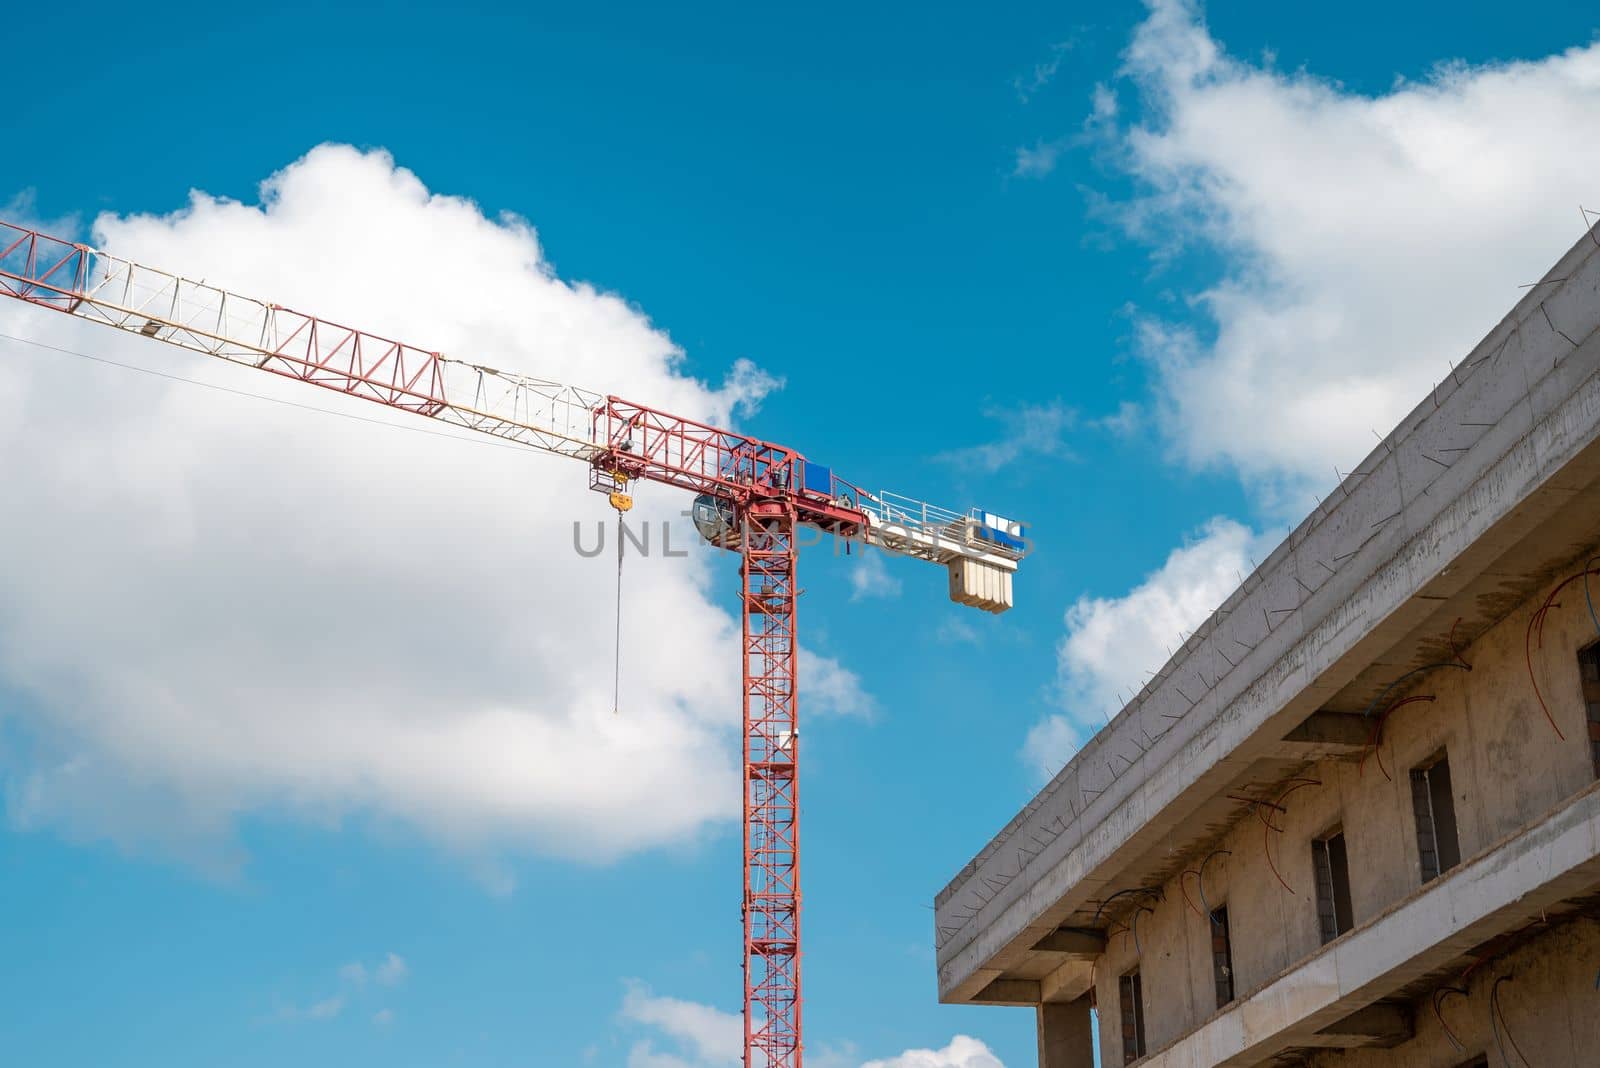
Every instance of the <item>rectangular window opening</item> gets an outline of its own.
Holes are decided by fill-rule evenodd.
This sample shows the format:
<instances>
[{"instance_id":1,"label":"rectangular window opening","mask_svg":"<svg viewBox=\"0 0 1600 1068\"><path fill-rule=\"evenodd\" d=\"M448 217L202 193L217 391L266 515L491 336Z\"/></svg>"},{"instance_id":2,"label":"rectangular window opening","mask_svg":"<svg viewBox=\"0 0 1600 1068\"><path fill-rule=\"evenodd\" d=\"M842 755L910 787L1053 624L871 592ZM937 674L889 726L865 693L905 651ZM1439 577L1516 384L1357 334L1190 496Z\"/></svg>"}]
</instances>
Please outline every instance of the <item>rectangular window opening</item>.
<instances>
[{"instance_id":1,"label":"rectangular window opening","mask_svg":"<svg viewBox=\"0 0 1600 1068\"><path fill-rule=\"evenodd\" d=\"M1226 907L1219 907L1210 914L1210 932L1217 1008L1221 1008L1233 1001L1235 996L1228 912Z\"/></svg>"},{"instance_id":2,"label":"rectangular window opening","mask_svg":"<svg viewBox=\"0 0 1600 1068\"><path fill-rule=\"evenodd\" d=\"M1321 940L1325 945L1351 929L1354 925L1345 837L1341 829L1311 843L1316 877L1317 903Z\"/></svg>"},{"instance_id":3,"label":"rectangular window opening","mask_svg":"<svg viewBox=\"0 0 1600 1068\"><path fill-rule=\"evenodd\" d=\"M1136 969L1120 977L1120 991L1124 1064L1130 1064L1146 1054L1144 1013L1142 1001L1142 986L1140 972Z\"/></svg>"},{"instance_id":4,"label":"rectangular window opening","mask_svg":"<svg viewBox=\"0 0 1600 1068\"><path fill-rule=\"evenodd\" d=\"M1600 641L1580 651L1579 661L1582 696L1586 709L1587 734L1596 777L1600 779Z\"/></svg>"},{"instance_id":5,"label":"rectangular window opening","mask_svg":"<svg viewBox=\"0 0 1600 1068\"><path fill-rule=\"evenodd\" d=\"M1458 834L1449 766L1445 753L1441 752L1428 762L1413 769L1410 774L1422 880L1425 884L1456 866L1460 860Z\"/></svg>"}]
</instances>

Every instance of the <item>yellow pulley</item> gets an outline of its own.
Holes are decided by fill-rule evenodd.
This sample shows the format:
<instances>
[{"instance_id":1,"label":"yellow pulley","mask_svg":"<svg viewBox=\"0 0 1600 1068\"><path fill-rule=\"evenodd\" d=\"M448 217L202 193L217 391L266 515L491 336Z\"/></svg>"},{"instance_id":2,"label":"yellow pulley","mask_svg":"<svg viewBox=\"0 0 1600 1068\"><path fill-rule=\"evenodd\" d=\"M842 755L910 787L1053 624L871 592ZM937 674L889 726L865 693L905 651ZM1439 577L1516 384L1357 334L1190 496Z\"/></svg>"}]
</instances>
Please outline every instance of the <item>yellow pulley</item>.
<instances>
[{"instance_id":1,"label":"yellow pulley","mask_svg":"<svg viewBox=\"0 0 1600 1068\"><path fill-rule=\"evenodd\" d=\"M616 487L609 495L609 502L620 514L631 510L633 502L631 495L625 492L630 477L620 471L611 472L613 482Z\"/></svg>"}]
</instances>

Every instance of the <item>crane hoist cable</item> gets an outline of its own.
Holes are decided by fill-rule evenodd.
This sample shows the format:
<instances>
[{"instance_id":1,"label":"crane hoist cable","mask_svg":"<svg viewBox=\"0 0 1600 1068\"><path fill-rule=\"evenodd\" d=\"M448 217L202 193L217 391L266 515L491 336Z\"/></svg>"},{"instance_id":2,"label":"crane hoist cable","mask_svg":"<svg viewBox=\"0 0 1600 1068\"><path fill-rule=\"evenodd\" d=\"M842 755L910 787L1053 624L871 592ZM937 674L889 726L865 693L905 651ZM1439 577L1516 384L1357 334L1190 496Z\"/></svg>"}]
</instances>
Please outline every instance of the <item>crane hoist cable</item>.
<instances>
[{"instance_id":1,"label":"crane hoist cable","mask_svg":"<svg viewBox=\"0 0 1600 1068\"><path fill-rule=\"evenodd\" d=\"M616 487L609 495L610 502L617 512L617 557L614 652L614 690L613 715L620 715L621 622L622 610L622 587L624 548L624 515L632 506L632 497L624 491L629 478L621 472L613 472L612 477Z\"/></svg>"}]
</instances>

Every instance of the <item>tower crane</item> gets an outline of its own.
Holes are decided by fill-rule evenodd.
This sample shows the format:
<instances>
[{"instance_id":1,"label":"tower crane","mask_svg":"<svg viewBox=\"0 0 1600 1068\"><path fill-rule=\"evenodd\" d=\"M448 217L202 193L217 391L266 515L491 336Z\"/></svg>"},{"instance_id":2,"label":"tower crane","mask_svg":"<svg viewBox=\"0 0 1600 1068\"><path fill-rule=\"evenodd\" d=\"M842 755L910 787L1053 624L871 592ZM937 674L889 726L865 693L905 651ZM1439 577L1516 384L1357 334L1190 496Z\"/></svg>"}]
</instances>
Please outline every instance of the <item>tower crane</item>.
<instances>
[{"instance_id":1,"label":"tower crane","mask_svg":"<svg viewBox=\"0 0 1600 1068\"><path fill-rule=\"evenodd\" d=\"M141 264L0 220L0 295L91 322L585 463L591 488L604 493L620 513L630 508L633 483L654 482L694 492L693 521L703 537L740 555L743 680L743 999L745 1068L800 1068L802 1061L798 783L796 530L802 525L947 568L952 600L997 614L1013 604L1013 577L1027 545L1022 524L978 509L959 512L851 483L796 450L613 396L467 362Z\"/></svg>"}]
</instances>

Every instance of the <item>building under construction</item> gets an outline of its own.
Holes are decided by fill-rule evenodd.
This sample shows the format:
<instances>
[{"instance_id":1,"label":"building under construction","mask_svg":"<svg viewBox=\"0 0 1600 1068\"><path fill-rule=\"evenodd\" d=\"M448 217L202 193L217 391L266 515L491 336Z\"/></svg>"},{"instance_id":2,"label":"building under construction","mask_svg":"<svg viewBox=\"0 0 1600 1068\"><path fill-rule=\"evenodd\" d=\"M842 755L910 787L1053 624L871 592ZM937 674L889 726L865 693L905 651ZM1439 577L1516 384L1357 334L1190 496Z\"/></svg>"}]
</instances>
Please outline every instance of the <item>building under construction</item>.
<instances>
[{"instance_id":1,"label":"building under construction","mask_svg":"<svg viewBox=\"0 0 1600 1068\"><path fill-rule=\"evenodd\" d=\"M1600 234L1588 233L1471 353L1451 354L1454 368L1192 636L1145 687L937 896L938 993L945 1002L1026 1006L1036 1012L1041 1067L1090 1068L1096 1039L1104 1066L1316 1065L1385 1068L1600 1065L1600 450Z\"/></svg>"}]
</instances>

